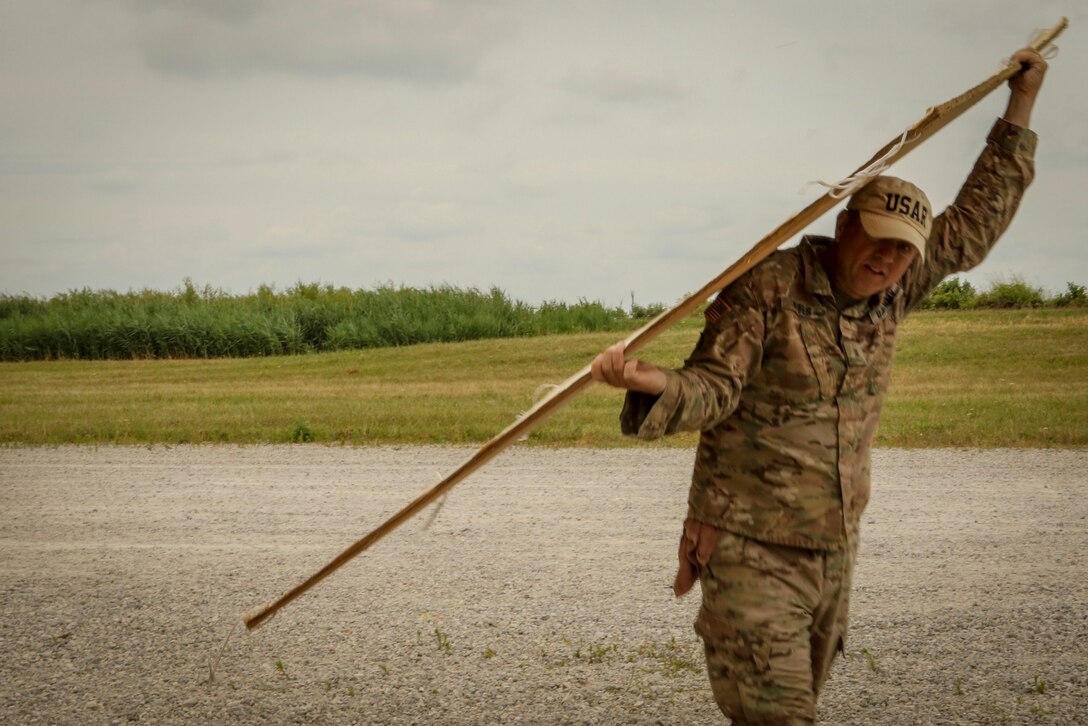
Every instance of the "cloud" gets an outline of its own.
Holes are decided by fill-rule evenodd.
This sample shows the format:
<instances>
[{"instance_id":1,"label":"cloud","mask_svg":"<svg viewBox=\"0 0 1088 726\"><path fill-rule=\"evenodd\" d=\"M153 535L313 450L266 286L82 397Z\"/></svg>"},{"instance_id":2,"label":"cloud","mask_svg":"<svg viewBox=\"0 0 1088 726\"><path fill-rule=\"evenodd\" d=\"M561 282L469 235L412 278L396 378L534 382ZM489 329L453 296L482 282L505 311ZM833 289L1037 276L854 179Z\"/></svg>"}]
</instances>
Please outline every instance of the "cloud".
<instances>
[{"instance_id":1,"label":"cloud","mask_svg":"<svg viewBox=\"0 0 1088 726\"><path fill-rule=\"evenodd\" d=\"M93 189L109 192L124 192L136 188L140 180L138 174L131 169L122 167L114 167L95 176L88 182Z\"/></svg>"},{"instance_id":2,"label":"cloud","mask_svg":"<svg viewBox=\"0 0 1088 726\"><path fill-rule=\"evenodd\" d=\"M588 72L584 71L573 73L568 77L564 85L567 90L582 96L606 102L618 102L639 104L644 103L670 102L682 99L685 95L685 90L677 80L665 76L643 73L630 69L607 68Z\"/></svg>"},{"instance_id":3,"label":"cloud","mask_svg":"<svg viewBox=\"0 0 1088 726\"><path fill-rule=\"evenodd\" d=\"M147 65L164 74L197 77L267 73L285 73L306 76L366 76L429 84L460 82L471 78L483 54L507 35L507 22L489 1L442 3L435 0L376 0L360 4L343 0L314 0L303 3L283 1L274 3L159 0L150 4L132 2L137 9L139 47Z\"/></svg>"},{"instance_id":4,"label":"cloud","mask_svg":"<svg viewBox=\"0 0 1088 726\"><path fill-rule=\"evenodd\" d=\"M128 4L136 9L144 11L179 11L198 16L213 18L230 23L236 23L248 21L260 13L261 9L266 4L259 0L129 0Z\"/></svg>"}]
</instances>

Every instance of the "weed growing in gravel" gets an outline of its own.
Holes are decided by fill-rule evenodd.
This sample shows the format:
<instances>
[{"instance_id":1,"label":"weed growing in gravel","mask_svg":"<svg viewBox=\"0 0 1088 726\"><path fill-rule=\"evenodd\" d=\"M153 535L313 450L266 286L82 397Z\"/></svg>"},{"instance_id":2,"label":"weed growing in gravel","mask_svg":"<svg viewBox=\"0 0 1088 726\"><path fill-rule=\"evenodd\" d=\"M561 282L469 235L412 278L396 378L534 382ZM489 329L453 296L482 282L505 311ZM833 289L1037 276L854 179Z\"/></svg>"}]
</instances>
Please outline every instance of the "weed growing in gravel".
<instances>
[{"instance_id":1,"label":"weed growing in gravel","mask_svg":"<svg viewBox=\"0 0 1088 726\"><path fill-rule=\"evenodd\" d=\"M544 666L546 670L552 670L558 668L565 667L571 663L570 658L562 657L554 661L549 660L549 656L546 650L542 646L541 651L541 657L544 662Z\"/></svg>"},{"instance_id":2,"label":"weed growing in gravel","mask_svg":"<svg viewBox=\"0 0 1088 726\"><path fill-rule=\"evenodd\" d=\"M1035 675L1033 683L1033 689L1036 693L1043 694L1046 692L1047 685L1046 682L1037 675Z\"/></svg>"},{"instance_id":3,"label":"weed growing in gravel","mask_svg":"<svg viewBox=\"0 0 1088 726\"><path fill-rule=\"evenodd\" d=\"M485 659L489 659L493 658L496 654L491 647L485 649L483 656Z\"/></svg>"},{"instance_id":4,"label":"weed growing in gravel","mask_svg":"<svg viewBox=\"0 0 1088 726\"><path fill-rule=\"evenodd\" d=\"M575 648L573 655L574 660L585 660L590 663L602 663L606 661L608 654L616 651L618 647L614 644L605 645L603 644L591 644L579 643ZM564 642L569 646L573 646L570 640L563 638ZM583 654L583 648L586 650Z\"/></svg>"},{"instance_id":5,"label":"weed growing in gravel","mask_svg":"<svg viewBox=\"0 0 1088 726\"><path fill-rule=\"evenodd\" d=\"M594 645L592 644L588 646L586 658L590 663L600 663L604 662L608 654L617 650L616 644L606 645ZM575 657L581 657L577 653Z\"/></svg>"},{"instance_id":6,"label":"weed growing in gravel","mask_svg":"<svg viewBox=\"0 0 1088 726\"><path fill-rule=\"evenodd\" d=\"M954 683L955 689L955 695L960 696L965 695L962 686L962 678L956 678Z\"/></svg>"},{"instance_id":7,"label":"weed growing in gravel","mask_svg":"<svg viewBox=\"0 0 1088 726\"><path fill-rule=\"evenodd\" d=\"M867 647L862 647L860 651L867 659L868 665L871 671L875 673L879 672L876 662L876 660L872 653L869 651Z\"/></svg>"},{"instance_id":8,"label":"weed growing in gravel","mask_svg":"<svg viewBox=\"0 0 1088 726\"><path fill-rule=\"evenodd\" d=\"M278 673L285 678L289 677L288 676L285 667L281 659L277 659L275 663L275 667Z\"/></svg>"},{"instance_id":9,"label":"weed growing in gravel","mask_svg":"<svg viewBox=\"0 0 1088 726\"><path fill-rule=\"evenodd\" d=\"M446 634L436 627L434 630L434 634L438 648L448 655L452 653L453 647L451 642Z\"/></svg>"},{"instance_id":10,"label":"weed growing in gravel","mask_svg":"<svg viewBox=\"0 0 1088 726\"><path fill-rule=\"evenodd\" d=\"M628 661L632 662L639 657L650 659L660 664L662 672L667 676L676 677L685 672L698 673L701 669L689 648L687 653L677 642L674 636L667 644L658 644L655 640L638 646L637 655L629 656Z\"/></svg>"},{"instance_id":11,"label":"weed growing in gravel","mask_svg":"<svg viewBox=\"0 0 1088 726\"><path fill-rule=\"evenodd\" d=\"M545 668L549 670L569 665L573 662L580 661L592 664L606 663L609 659L609 654L618 652L618 646L614 644L603 644L585 643L581 641L577 643L565 637L560 640L564 645L573 650L570 656L561 656L558 660L550 661L546 649L541 647L541 656L545 663Z\"/></svg>"}]
</instances>

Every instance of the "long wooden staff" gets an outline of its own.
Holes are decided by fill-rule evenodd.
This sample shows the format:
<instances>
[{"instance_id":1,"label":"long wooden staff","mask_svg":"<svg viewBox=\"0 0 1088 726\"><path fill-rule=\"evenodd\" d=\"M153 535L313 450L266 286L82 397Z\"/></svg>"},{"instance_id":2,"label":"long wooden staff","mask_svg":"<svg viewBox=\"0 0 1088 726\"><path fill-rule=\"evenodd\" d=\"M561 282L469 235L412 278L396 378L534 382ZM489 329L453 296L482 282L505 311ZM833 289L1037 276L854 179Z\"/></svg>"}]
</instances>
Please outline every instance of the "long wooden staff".
<instances>
[{"instance_id":1,"label":"long wooden staff","mask_svg":"<svg viewBox=\"0 0 1088 726\"><path fill-rule=\"evenodd\" d=\"M349 561L383 538L546 419L591 382L588 364L484 445L466 461L435 486L421 495L374 530L351 545L325 566L275 601L242 619L249 630L258 627L281 608L301 595ZM734 281L761 261L785 242L840 202L839 196L828 192L768 234L736 262L671 309L664 312L626 338L627 352L637 351L679 320L686 317L711 296ZM858 174L881 160L886 167L908 153L1018 72L1021 65L1011 62L989 78L956 98L932 108L902 136L890 141L853 174ZM1064 16L1056 26L1040 34L1030 46L1041 53L1068 25Z\"/></svg>"}]
</instances>

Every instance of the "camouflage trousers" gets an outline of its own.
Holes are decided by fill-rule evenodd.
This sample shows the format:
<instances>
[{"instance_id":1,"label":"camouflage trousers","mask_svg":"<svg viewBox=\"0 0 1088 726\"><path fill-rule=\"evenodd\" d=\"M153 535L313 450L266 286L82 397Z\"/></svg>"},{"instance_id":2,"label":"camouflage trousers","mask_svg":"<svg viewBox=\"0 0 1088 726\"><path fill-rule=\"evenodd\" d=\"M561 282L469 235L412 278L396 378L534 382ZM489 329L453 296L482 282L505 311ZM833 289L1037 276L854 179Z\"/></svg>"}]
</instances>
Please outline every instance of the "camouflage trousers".
<instances>
[{"instance_id":1,"label":"camouflage trousers","mask_svg":"<svg viewBox=\"0 0 1088 726\"><path fill-rule=\"evenodd\" d=\"M700 572L704 600L694 627L704 641L708 675L717 704L734 724L793 726L815 724L817 697L836 653L844 650L852 574L856 553L856 543L842 550L820 551L768 544L723 531L707 565Z\"/></svg>"}]
</instances>

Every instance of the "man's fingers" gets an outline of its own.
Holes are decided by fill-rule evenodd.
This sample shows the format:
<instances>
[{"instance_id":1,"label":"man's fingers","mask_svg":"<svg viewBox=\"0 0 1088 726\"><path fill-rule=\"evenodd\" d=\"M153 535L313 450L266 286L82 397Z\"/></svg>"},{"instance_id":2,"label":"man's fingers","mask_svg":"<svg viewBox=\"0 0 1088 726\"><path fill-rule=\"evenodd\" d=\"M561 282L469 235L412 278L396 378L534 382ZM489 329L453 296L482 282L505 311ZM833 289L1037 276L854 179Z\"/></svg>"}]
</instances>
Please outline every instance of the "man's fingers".
<instances>
[{"instance_id":1,"label":"man's fingers","mask_svg":"<svg viewBox=\"0 0 1088 726\"><path fill-rule=\"evenodd\" d=\"M611 346L594 358L591 364L591 379L602 382L615 387L623 387L624 345L622 341Z\"/></svg>"},{"instance_id":2,"label":"man's fingers","mask_svg":"<svg viewBox=\"0 0 1088 726\"><path fill-rule=\"evenodd\" d=\"M1027 48L1017 51L1010 59L1021 64L1021 69L1009 82L1010 86L1016 90L1033 94L1038 92L1042 84L1043 78L1048 68L1048 63L1040 53L1031 48Z\"/></svg>"},{"instance_id":3,"label":"man's fingers","mask_svg":"<svg viewBox=\"0 0 1088 726\"><path fill-rule=\"evenodd\" d=\"M636 360L626 360L626 345L624 341L619 341L594 358L590 367L591 379L619 388L658 395L666 388L667 382L665 373L655 366Z\"/></svg>"},{"instance_id":4,"label":"man's fingers","mask_svg":"<svg viewBox=\"0 0 1088 726\"><path fill-rule=\"evenodd\" d=\"M604 358L604 353L597 355L591 363L591 378L596 381L601 382L607 382L602 369Z\"/></svg>"},{"instance_id":5,"label":"man's fingers","mask_svg":"<svg viewBox=\"0 0 1088 726\"><path fill-rule=\"evenodd\" d=\"M624 387L623 373L625 362L625 344L621 341L610 347L606 352L609 359L607 367L610 384L617 387Z\"/></svg>"}]
</instances>

